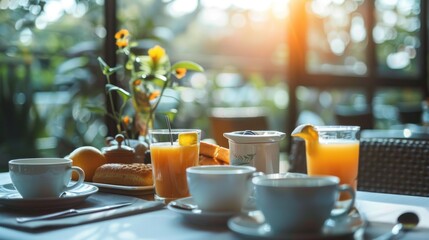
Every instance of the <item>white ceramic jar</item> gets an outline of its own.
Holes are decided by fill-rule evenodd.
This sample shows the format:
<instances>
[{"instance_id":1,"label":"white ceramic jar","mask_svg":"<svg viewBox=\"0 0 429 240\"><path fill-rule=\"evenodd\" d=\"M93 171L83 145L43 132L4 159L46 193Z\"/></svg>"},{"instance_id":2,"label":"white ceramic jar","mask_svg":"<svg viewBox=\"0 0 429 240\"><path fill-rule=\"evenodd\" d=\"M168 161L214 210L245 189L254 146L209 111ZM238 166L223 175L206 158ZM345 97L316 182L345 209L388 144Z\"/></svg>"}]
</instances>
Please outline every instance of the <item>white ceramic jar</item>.
<instances>
[{"instance_id":1,"label":"white ceramic jar","mask_svg":"<svg viewBox=\"0 0 429 240\"><path fill-rule=\"evenodd\" d=\"M255 135L247 135L243 133L246 131L235 131L222 134L228 139L229 144L231 165L242 165L255 167L257 171L263 172L267 174L272 173L279 173L279 142L284 139L286 134L278 131L251 131Z\"/></svg>"}]
</instances>

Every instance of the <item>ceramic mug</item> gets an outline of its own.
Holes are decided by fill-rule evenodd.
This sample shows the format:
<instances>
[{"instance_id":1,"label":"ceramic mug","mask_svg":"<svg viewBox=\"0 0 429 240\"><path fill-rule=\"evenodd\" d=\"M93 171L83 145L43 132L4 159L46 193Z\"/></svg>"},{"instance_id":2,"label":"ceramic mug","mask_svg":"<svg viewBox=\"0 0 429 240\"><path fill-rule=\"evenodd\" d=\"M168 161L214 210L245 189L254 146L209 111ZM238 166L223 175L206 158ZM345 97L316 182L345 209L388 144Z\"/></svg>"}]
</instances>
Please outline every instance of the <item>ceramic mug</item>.
<instances>
[{"instance_id":1,"label":"ceramic mug","mask_svg":"<svg viewBox=\"0 0 429 240\"><path fill-rule=\"evenodd\" d=\"M186 170L187 176L188 186L192 197L199 209L209 211L222 211L226 212L233 211L240 211L250 196L251 190L251 180L253 176L263 174L256 171L255 167L245 166L217 165L210 166L201 166L191 167Z\"/></svg>"},{"instance_id":2,"label":"ceramic mug","mask_svg":"<svg viewBox=\"0 0 429 240\"><path fill-rule=\"evenodd\" d=\"M339 178L334 176L312 176L295 178L288 177L264 175L253 178L252 181L255 187L256 207L261 210L268 224L273 232L301 233L316 232L321 231L326 220L330 218L334 218L347 215L354 206L355 194L353 188L348 185L339 185ZM341 191L351 193L352 199L347 206L342 209L334 209Z\"/></svg>"},{"instance_id":3,"label":"ceramic mug","mask_svg":"<svg viewBox=\"0 0 429 240\"><path fill-rule=\"evenodd\" d=\"M59 198L65 191L69 191L82 185L85 176L84 171L80 168L72 165L72 160L65 158L30 158L26 159L17 159L9 161L9 172L12 182L17 190L23 198ZM71 175L74 170L79 175L79 179L75 184L68 186L71 179Z\"/></svg>"}]
</instances>

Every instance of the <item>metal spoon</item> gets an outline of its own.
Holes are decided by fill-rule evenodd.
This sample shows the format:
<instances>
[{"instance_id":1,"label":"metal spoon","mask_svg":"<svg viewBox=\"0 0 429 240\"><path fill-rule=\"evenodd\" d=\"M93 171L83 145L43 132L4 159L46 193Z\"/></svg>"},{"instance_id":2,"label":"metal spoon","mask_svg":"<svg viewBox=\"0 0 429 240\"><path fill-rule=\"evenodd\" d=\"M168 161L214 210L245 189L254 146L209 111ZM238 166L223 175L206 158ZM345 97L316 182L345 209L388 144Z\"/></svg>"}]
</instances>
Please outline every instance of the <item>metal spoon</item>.
<instances>
[{"instance_id":1,"label":"metal spoon","mask_svg":"<svg viewBox=\"0 0 429 240\"><path fill-rule=\"evenodd\" d=\"M172 201L171 203L170 201L170 206L172 206L172 207L184 210L190 210L190 211L198 208L198 206L194 204L180 202L176 201Z\"/></svg>"},{"instance_id":2,"label":"metal spoon","mask_svg":"<svg viewBox=\"0 0 429 240\"><path fill-rule=\"evenodd\" d=\"M375 240L395 239L399 239L403 233L409 231L413 229L417 226L419 222L419 218L417 214L413 212L405 212L400 215L397 220L397 224L392 228L391 232L384 234L379 237L378 236Z\"/></svg>"}]
</instances>

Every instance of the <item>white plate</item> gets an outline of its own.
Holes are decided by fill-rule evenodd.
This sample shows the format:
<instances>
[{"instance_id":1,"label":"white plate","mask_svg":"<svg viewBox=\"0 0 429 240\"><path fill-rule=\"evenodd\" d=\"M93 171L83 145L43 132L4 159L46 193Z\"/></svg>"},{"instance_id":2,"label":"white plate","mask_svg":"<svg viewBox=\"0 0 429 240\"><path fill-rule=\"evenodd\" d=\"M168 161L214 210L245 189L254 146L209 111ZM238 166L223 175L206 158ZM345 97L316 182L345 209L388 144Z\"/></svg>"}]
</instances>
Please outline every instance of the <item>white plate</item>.
<instances>
[{"instance_id":1,"label":"white plate","mask_svg":"<svg viewBox=\"0 0 429 240\"><path fill-rule=\"evenodd\" d=\"M272 232L269 225L265 221L263 214L259 211L255 211L244 214L231 218L228 222L228 227L234 232L247 238L268 239L329 239L341 237L352 236L356 234L362 234L365 226L365 222L358 212L354 211L346 217L340 218L336 220L330 219L327 220L321 232L314 233L292 234Z\"/></svg>"},{"instance_id":2,"label":"white plate","mask_svg":"<svg viewBox=\"0 0 429 240\"><path fill-rule=\"evenodd\" d=\"M242 212L220 212L204 211L200 209L188 210L180 209L172 206L172 202L167 205L168 209L179 214L187 221L192 223L201 225L212 224L226 224L230 218L243 212L247 212L254 209L254 205L253 201L249 200L245 207L243 208ZM186 197L188 198L183 198L172 201L176 201L181 203L188 204L196 205L192 197Z\"/></svg>"},{"instance_id":3,"label":"white plate","mask_svg":"<svg viewBox=\"0 0 429 240\"><path fill-rule=\"evenodd\" d=\"M102 183L92 182L86 182L89 184L96 186L100 189L101 192L106 192L119 194L130 195L142 195L154 193L154 185L150 186L136 186L118 185Z\"/></svg>"},{"instance_id":4,"label":"white plate","mask_svg":"<svg viewBox=\"0 0 429 240\"><path fill-rule=\"evenodd\" d=\"M88 197L98 191L98 187L90 185L85 183L78 187L69 191L66 191L61 197L57 198L49 198L23 199L21 195L17 191L12 183L7 183L9 184L0 185L0 204L10 208L30 210L36 210L38 211L43 210L64 209L72 207L84 201Z\"/></svg>"}]
</instances>

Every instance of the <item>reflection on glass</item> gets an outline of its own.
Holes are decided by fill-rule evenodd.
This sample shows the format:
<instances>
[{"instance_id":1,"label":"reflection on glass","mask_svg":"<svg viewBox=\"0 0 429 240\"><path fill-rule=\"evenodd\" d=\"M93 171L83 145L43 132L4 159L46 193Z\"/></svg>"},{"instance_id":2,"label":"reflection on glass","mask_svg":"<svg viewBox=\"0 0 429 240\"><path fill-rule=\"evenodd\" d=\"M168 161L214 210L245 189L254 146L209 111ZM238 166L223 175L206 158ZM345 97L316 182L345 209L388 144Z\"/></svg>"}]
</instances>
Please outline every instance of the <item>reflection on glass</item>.
<instances>
[{"instance_id":1,"label":"reflection on glass","mask_svg":"<svg viewBox=\"0 0 429 240\"><path fill-rule=\"evenodd\" d=\"M359 1L352 0L334 1L314 0L308 2L307 8L309 28L307 34L308 47L306 69L311 73L326 73L344 75L363 75L367 74L367 70L365 49L367 45L367 30L365 26L366 19L364 18L366 7L363 0Z\"/></svg>"},{"instance_id":2,"label":"reflection on glass","mask_svg":"<svg viewBox=\"0 0 429 240\"><path fill-rule=\"evenodd\" d=\"M373 37L376 44L377 58L380 74L392 76L416 75L419 71L418 66L418 62L421 57L418 50L420 46L419 32L421 23L419 18L420 10L420 1L416 0L399 0L395 1L381 0L375 1L376 19L376 23L373 32Z\"/></svg>"},{"instance_id":3,"label":"reflection on glass","mask_svg":"<svg viewBox=\"0 0 429 240\"><path fill-rule=\"evenodd\" d=\"M418 65L419 59L422 57L418 50L420 46L419 32L421 23L419 18L420 10L420 0L400 0L392 1L388 0L364 1L347 0L337 1L314 0L308 2L307 10L309 17L308 39L307 68L310 73L333 73L341 75L366 75L368 71L367 61L370 56L365 55L368 42L368 29L366 29L368 8L374 4L375 24L372 30L373 38L376 45L376 59L378 66L378 70L381 75L398 76L414 76L419 72Z\"/></svg>"}]
</instances>

